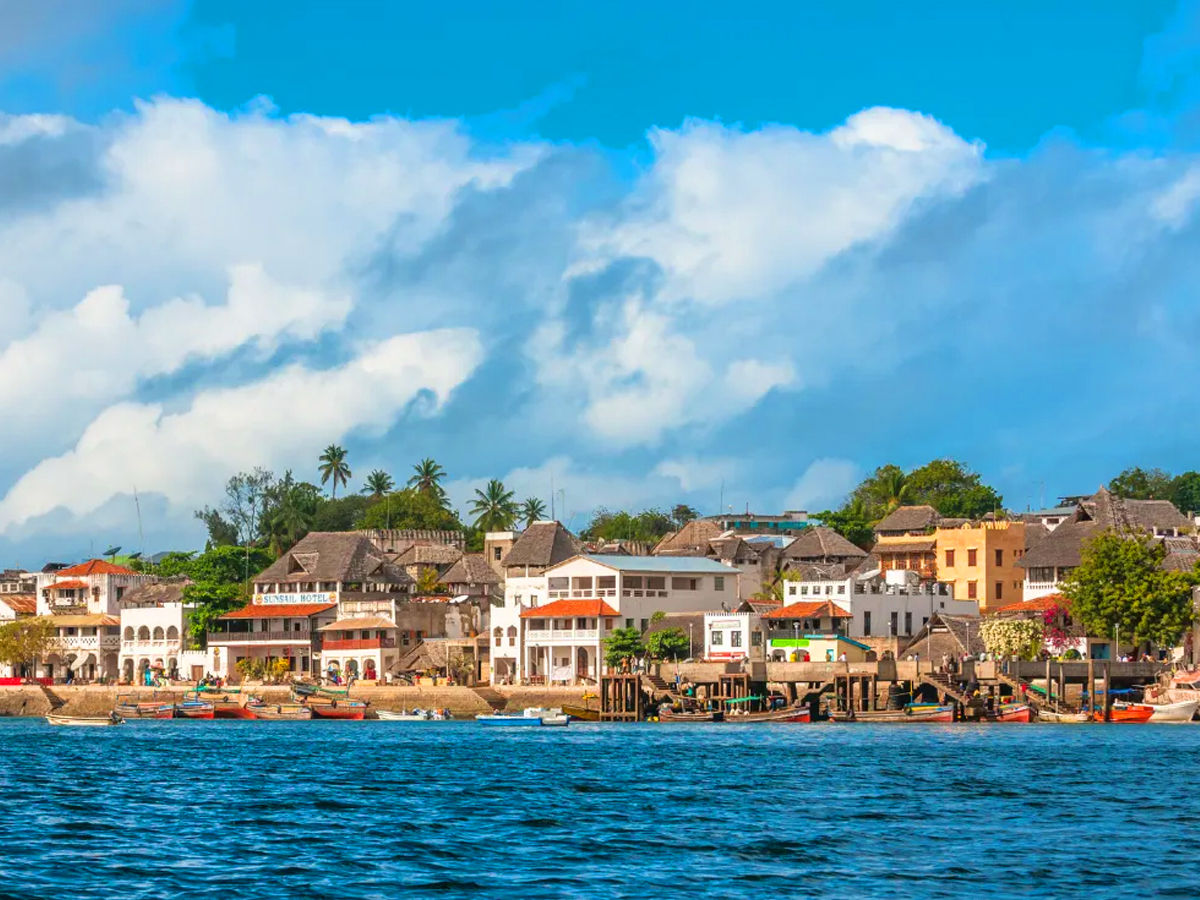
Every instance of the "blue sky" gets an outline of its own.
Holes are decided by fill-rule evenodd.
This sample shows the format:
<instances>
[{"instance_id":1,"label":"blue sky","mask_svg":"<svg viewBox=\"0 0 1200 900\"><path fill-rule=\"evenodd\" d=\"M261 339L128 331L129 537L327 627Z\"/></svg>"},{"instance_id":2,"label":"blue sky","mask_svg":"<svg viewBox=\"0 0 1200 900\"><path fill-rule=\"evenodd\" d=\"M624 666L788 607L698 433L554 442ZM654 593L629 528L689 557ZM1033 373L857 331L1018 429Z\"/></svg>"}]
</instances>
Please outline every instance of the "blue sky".
<instances>
[{"instance_id":1,"label":"blue sky","mask_svg":"<svg viewBox=\"0 0 1200 900\"><path fill-rule=\"evenodd\" d=\"M0 16L0 404L11 437L0 465L0 564L32 564L115 542L152 551L202 540L190 510L217 499L225 476L256 463L310 477L316 453L331 440L347 444L357 474L378 466L399 474L427 454L446 465L459 503L490 476L547 499L552 477L567 521L579 528L596 505L719 504L770 509L834 504L859 477L886 461L912 466L944 454L966 459L1017 508L1092 488L1129 464L1197 469L1198 277L1200 5L1171 2L1073 4L762 4L749 15L718 3L457 5L192 2L8 3Z\"/></svg>"}]
</instances>

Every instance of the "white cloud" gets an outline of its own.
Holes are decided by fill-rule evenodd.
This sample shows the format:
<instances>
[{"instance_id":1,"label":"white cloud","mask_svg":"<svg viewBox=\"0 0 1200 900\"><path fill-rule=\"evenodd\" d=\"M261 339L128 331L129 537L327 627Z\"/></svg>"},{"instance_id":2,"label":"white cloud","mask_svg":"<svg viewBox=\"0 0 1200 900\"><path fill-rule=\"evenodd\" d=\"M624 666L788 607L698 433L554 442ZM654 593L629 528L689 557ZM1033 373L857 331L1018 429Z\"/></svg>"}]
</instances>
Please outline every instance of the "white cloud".
<instances>
[{"instance_id":1,"label":"white cloud","mask_svg":"<svg viewBox=\"0 0 1200 900\"><path fill-rule=\"evenodd\" d=\"M738 470L739 462L731 458L706 459L690 456L664 459L655 466L654 474L677 481L681 489L686 492L719 490L721 482L734 478Z\"/></svg>"},{"instance_id":2,"label":"white cloud","mask_svg":"<svg viewBox=\"0 0 1200 900\"><path fill-rule=\"evenodd\" d=\"M168 414L160 404L121 403L105 409L87 428L72 451L43 461L20 478L0 503L0 530L11 528L62 506L76 516L86 516L116 495L137 490L166 495L174 507L188 508L211 500L230 473L258 465L279 468L310 465L324 445L361 429L380 432L392 426L420 392L432 392L437 407L470 375L483 356L476 332L460 329L397 336L364 349L359 356L337 368L321 371L293 365L259 381L237 387L198 393L186 410Z\"/></svg>"},{"instance_id":3,"label":"white cloud","mask_svg":"<svg viewBox=\"0 0 1200 900\"><path fill-rule=\"evenodd\" d=\"M820 458L812 462L794 484L785 501L786 509L803 509L815 511L838 506L859 482L861 473L859 466L849 460L836 458Z\"/></svg>"},{"instance_id":4,"label":"white cloud","mask_svg":"<svg viewBox=\"0 0 1200 900\"><path fill-rule=\"evenodd\" d=\"M74 308L45 316L32 333L9 344L0 354L0 416L17 428L32 429L57 421L68 438L77 415L90 412L96 403L108 403L128 395L142 379L173 373L192 360L215 360L247 344L266 352L286 338L311 339L327 328L340 325L351 308L348 296L327 296L319 291L288 288L275 283L256 265L232 266L225 304L208 306L198 297L177 298L146 310L139 316L132 316L128 299L119 285L100 287L89 292Z\"/></svg>"}]
</instances>

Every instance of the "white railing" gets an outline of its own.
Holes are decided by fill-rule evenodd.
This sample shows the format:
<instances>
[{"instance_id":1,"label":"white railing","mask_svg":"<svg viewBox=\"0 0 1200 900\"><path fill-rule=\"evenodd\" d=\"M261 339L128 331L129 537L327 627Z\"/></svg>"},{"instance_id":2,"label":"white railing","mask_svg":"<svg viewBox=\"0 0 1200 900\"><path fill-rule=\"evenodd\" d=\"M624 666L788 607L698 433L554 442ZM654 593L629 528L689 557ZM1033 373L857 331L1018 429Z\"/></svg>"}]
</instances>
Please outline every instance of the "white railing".
<instances>
[{"instance_id":1,"label":"white railing","mask_svg":"<svg viewBox=\"0 0 1200 900\"><path fill-rule=\"evenodd\" d=\"M623 589L623 596L642 597L667 597L669 593L665 590L639 590Z\"/></svg>"},{"instance_id":2,"label":"white railing","mask_svg":"<svg viewBox=\"0 0 1200 900\"><path fill-rule=\"evenodd\" d=\"M555 641L576 642L597 640L600 632L596 629L541 629L539 630L527 630L525 634L526 640L533 643L542 643Z\"/></svg>"}]
</instances>

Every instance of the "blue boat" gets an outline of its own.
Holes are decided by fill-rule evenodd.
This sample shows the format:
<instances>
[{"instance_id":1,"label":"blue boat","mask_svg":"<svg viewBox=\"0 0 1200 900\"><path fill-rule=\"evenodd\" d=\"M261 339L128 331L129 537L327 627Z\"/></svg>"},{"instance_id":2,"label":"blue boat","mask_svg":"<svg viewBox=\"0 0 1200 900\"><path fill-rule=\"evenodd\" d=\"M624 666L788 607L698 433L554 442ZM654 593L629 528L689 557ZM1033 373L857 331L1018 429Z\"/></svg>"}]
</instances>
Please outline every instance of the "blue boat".
<instances>
[{"instance_id":1,"label":"blue boat","mask_svg":"<svg viewBox=\"0 0 1200 900\"><path fill-rule=\"evenodd\" d=\"M480 714L476 715L476 721L485 726L523 727L565 726L570 718L562 715L561 711L539 708L530 708L521 713L504 713Z\"/></svg>"}]
</instances>

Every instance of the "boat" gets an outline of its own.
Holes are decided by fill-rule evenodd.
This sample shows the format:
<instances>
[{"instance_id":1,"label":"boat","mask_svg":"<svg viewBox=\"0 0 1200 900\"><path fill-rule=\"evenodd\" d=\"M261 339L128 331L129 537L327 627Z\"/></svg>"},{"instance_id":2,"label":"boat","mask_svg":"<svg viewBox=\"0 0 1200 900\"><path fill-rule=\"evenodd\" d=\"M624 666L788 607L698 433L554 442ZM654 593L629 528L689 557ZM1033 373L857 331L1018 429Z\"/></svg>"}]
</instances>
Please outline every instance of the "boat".
<instances>
[{"instance_id":1,"label":"boat","mask_svg":"<svg viewBox=\"0 0 1200 900\"><path fill-rule=\"evenodd\" d=\"M774 723L811 723L811 710L806 706L801 707L788 707L753 713L729 712L725 713L725 721L733 724Z\"/></svg>"},{"instance_id":2,"label":"boat","mask_svg":"<svg viewBox=\"0 0 1200 900\"><path fill-rule=\"evenodd\" d=\"M427 711L419 709L415 709L411 711L402 711L376 710L375 714L378 719L385 721L429 721L434 717L431 713Z\"/></svg>"},{"instance_id":3,"label":"boat","mask_svg":"<svg viewBox=\"0 0 1200 900\"><path fill-rule=\"evenodd\" d=\"M338 687L316 685L303 682L298 682L291 685L293 695L298 699L305 697L316 697L349 698L350 686Z\"/></svg>"},{"instance_id":4,"label":"boat","mask_svg":"<svg viewBox=\"0 0 1200 900\"><path fill-rule=\"evenodd\" d=\"M1043 709L1038 711L1037 716L1038 721L1054 724L1083 724L1093 721L1091 716L1086 712L1079 712L1075 713L1067 712L1057 712Z\"/></svg>"},{"instance_id":5,"label":"boat","mask_svg":"<svg viewBox=\"0 0 1200 900\"><path fill-rule=\"evenodd\" d=\"M1032 719L1032 710L1030 706L1026 704L1021 704L1012 703L1008 704L1001 704L992 718L996 722L1029 723Z\"/></svg>"},{"instance_id":6,"label":"boat","mask_svg":"<svg viewBox=\"0 0 1200 900\"><path fill-rule=\"evenodd\" d=\"M1200 704L1200 700L1186 700L1181 702L1165 703L1146 703L1141 705L1150 706L1153 711L1149 721L1157 723L1187 723L1192 721Z\"/></svg>"},{"instance_id":7,"label":"boat","mask_svg":"<svg viewBox=\"0 0 1200 900\"><path fill-rule=\"evenodd\" d=\"M951 723L954 719L954 710L953 706L927 705L909 705L902 709L895 710L835 712L831 713L831 717L834 721L845 722L884 723Z\"/></svg>"},{"instance_id":8,"label":"boat","mask_svg":"<svg viewBox=\"0 0 1200 900\"><path fill-rule=\"evenodd\" d=\"M166 701L158 699L147 701L141 701L131 695L119 695L114 710L117 715L126 719L134 718L167 719L175 718L175 705L173 701Z\"/></svg>"},{"instance_id":9,"label":"boat","mask_svg":"<svg viewBox=\"0 0 1200 900\"><path fill-rule=\"evenodd\" d=\"M220 686L209 684L201 685L196 688L196 693L231 694L241 694L241 686Z\"/></svg>"},{"instance_id":10,"label":"boat","mask_svg":"<svg viewBox=\"0 0 1200 900\"><path fill-rule=\"evenodd\" d=\"M52 713L45 716L47 723L53 726L86 727L104 727L124 724L125 720L114 712L108 716L72 716Z\"/></svg>"},{"instance_id":11,"label":"boat","mask_svg":"<svg viewBox=\"0 0 1200 900\"><path fill-rule=\"evenodd\" d=\"M194 719L203 719L210 720L215 717L215 707L213 703L207 700L191 699L184 699L174 705L174 714L175 718Z\"/></svg>"},{"instance_id":12,"label":"boat","mask_svg":"<svg viewBox=\"0 0 1200 900\"><path fill-rule=\"evenodd\" d=\"M712 711L705 710L689 711L676 711L667 706L659 709L658 720L665 723L717 723L725 721L725 712L720 710Z\"/></svg>"},{"instance_id":13,"label":"boat","mask_svg":"<svg viewBox=\"0 0 1200 900\"><path fill-rule=\"evenodd\" d=\"M266 704L262 702L248 705L248 709L252 714L252 718L260 720L309 720L314 716L311 707L299 704Z\"/></svg>"},{"instance_id":14,"label":"boat","mask_svg":"<svg viewBox=\"0 0 1200 900\"><path fill-rule=\"evenodd\" d=\"M518 727L538 727L547 726L562 727L568 725L570 716L563 714L561 709L552 709L536 707L530 707L519 713L503 713L481 714L476 715L476 721L485 726Z\"/></svg>"},{"instance_id":15,"label":"boat","mask_svg":"<svg viewBox=\"0 0 1200 900\"><path fill-rule=\"evenodd\" d=\"M1167 704L1191 701L1200 701L1200 671L1178 671L1173 674L1167 687L1163 687L1158 685L1147 688L1144 695L1144 700L1153 704Z\"/></svg>"},{"instance_id":16,"label":"boat","mask_svg":"<svg viewBox=\"0 0 1200 900\"><path fill-rule=\"evenodd\" d=\"M571 718L583 721L600 721L600 713L599 709L593 709L587 706L563 705L561 708L563 713Z\"/></svg>"},{"instance_id":17,"label":"boat","mask_svg":"<svg viewBox=\"0 0 1200 900\"><path fill-rule=\"evenodd\" d=\"M228 694L207 696L203 696L198 692L190 692L185 695L185 700L212 704L214 712L214 719L253 719L255 715L246 708L253 698L249 694L244 697ZM203 718L205 716L192 716Z\"/></svg>"},{"instance_id":18,"label":"boat","mask_svg":"<svg viewBox=\"0 0 1200 900\"><path fill-rule=\"evenodd\" d=\"M1111 706L1108 723L1123 724L1140 724L1148 722L1153 714L1153 707L1147 705L1118 702ZM1094 711L1093 716L1097 722L1105 722L1103 709Z\"/></svg>"},{"instance_id":19,"label":"boat","mask_svg":"<svg viewBox=\"0 0 1200 900\"><path fill-rule=\"evenodd\" d=\"M312 702L310 697L310 702L303 704L312 710L312 718L317 719L362 720L365 716L367 705L364 701L343 699L318 702Z\"/></svg>"},{"instance_id":20,"label":"boat","mask_svg":"<svg viewBox=\"0 0 1200 900\"><path fill-rule=\"evenodd\" d=\"M570 716L565 714L561 708L554 708L532 707L524 710L523 714L528 717L540 719L543 726L552 727L564 727L568 725L570 720Z\"/></svg>"}]
</instances>

